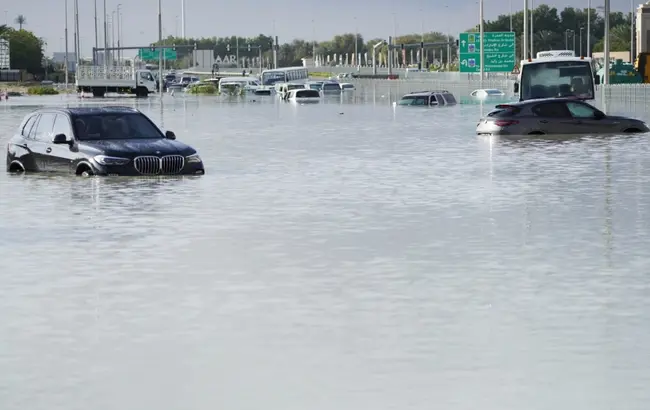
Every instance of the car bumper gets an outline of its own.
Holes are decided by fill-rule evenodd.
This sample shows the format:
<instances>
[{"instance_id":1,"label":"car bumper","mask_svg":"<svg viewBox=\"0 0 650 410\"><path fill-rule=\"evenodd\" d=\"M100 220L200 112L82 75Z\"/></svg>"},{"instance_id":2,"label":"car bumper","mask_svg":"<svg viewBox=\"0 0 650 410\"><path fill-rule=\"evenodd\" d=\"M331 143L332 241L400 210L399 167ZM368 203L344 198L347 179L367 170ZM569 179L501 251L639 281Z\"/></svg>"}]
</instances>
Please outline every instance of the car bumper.
<instances>
[{"instance_id":1,"label":"car bumper","mask_svg":"<svg viewBox=\"0 0 650 410\"><path fill-rule=\"evenodd\" d=\"M476 135L511 135L511 132L506 128L498 126L490 122L481 121L477 126L476 131Z\"/></svg>"},{"instance_id":2,"label":"car bumper","mask_svg":"<svg viewBox=\"0 0 650 410\"><path fill-rule=\"evenodd\" d=\"M205 175L205 169L203 163L199 162L200 163L185 163L183 168L179 172L173 173L168 173L160 172L156 174L142 174L136 170L132 163L118 166L116 165L106 166L94 163L93 166L95 175L106 176L167 176L190 175Z\"/></svg>"}]
</instances>

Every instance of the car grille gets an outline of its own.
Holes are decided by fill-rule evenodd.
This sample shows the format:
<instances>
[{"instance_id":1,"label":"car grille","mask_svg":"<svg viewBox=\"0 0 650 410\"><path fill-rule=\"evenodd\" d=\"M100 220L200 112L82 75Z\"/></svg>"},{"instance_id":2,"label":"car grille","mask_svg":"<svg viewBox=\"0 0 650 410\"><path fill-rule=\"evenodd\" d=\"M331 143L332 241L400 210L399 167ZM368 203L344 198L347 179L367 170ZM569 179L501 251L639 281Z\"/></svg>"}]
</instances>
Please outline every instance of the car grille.
<instances>
[{"instance_id":1,"label":"car grille","mask_svg":"<svg viewBox=\"0 0 650 410\"><path fill-rule=\"evenodd\" d=\"M181 172L184 167L184 157L179 155L170 155L161 157L151 156L145 156L135 157L134 164L136 171L143 175L175 174Z\"/></svg>"}]
</instances>

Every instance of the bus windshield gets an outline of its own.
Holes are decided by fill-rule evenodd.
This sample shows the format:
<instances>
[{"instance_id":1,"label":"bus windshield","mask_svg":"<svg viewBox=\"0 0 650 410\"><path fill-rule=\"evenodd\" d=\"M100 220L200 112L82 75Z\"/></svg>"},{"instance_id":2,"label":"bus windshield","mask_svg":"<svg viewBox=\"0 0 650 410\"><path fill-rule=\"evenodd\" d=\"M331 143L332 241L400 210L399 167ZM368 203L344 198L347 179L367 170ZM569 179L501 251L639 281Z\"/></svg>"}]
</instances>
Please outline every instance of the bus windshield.
<instances>
[{"instance_id":1,"label":"bus windshield","mask_svg":"<svg viewBox=\"0 0 650 410\"><path fill-rule=\"evenodd\" d=\"M592 69L589 61L550 61L522 65L520 88L520 101L533 99L559 97L575 97L588 100L594 99L594 87Z\"/></svg>"},{"instance_id":2,"label":"bus windshield","mask_svg":"<svg viewBox=\"0 0 650 410\"><path fill-rule=\"evenodd\" d=\"M262 75L262 84L268 86L268 85L272 85L278 82L286 82L286 76L284 72L264 72Z\"/></svg>"}]
</instances>

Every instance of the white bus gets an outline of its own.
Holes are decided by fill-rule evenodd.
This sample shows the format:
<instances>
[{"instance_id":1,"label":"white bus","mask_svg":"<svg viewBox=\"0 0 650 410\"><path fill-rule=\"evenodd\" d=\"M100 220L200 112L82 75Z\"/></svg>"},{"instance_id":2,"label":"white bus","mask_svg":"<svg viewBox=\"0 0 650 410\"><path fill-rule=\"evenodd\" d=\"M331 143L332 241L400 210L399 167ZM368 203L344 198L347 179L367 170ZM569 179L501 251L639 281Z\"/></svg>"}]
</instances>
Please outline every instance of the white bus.
<instances>
[{"instance_id":1,"label":"white bus","mask_svg":"<svg viewBox=\"0 0 650 410\"><path fill-rule=\"evenodd\" d=\"M261 86L254 92L257 94L270 94L276 83L301 84L306 83L309 77L308 69L304 67L290 67L286 68L283 68L264 70L261 75Z\"/></svg>"},{"instance_id":2,"label":"white bus","mask_svg":"<svg viewBox=\"0 0 650 410\"><path fill-rule=\"evenodd\" d=\"M599 85L599 77L594 78L594 73L590 57L576 57L574 52L569 50L557 50L552 51L538 52L536 58L521 61L521 68L518 81L514 86L514 92L519 94L519 101L543 98L560 97L574 97L584 100L595 100L595 85Z\"/></svg>"}]
</instances>

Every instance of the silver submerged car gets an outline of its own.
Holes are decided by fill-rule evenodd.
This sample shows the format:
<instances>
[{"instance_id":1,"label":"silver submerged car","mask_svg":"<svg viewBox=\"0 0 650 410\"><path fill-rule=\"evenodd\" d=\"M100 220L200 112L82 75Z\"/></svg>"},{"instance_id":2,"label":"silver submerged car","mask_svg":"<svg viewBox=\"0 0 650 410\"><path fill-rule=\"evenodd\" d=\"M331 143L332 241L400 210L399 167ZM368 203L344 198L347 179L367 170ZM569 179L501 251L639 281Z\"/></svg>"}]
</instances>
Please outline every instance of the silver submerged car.
<instances>
[{"instance_id":1,"label":"silver submerged car","mask_svg":"<svg viewBox=\"0 0 650 410\"><path fill-rule=\"evenodd\" d=\"M650 131L648 125L642 121L636 119L619 116L609 116L583 101L573 98L551 98L531 100L497 105L495 110L489 113L478 122L476 131L478 135L535 135L602 134L641 133Z\"/></svg>"}]
</instances>

